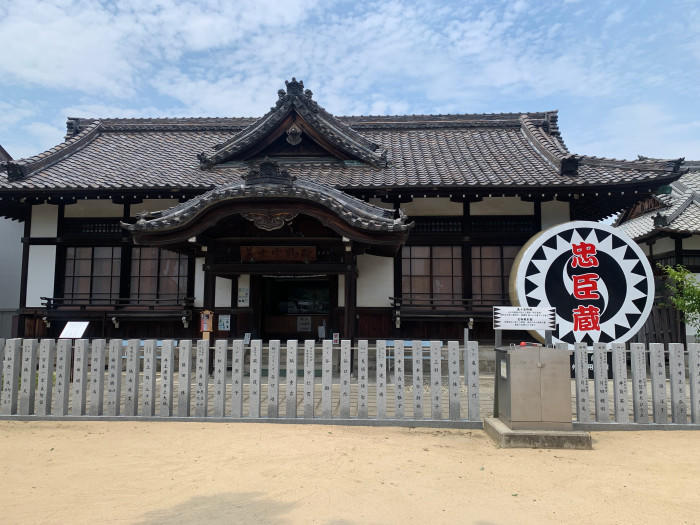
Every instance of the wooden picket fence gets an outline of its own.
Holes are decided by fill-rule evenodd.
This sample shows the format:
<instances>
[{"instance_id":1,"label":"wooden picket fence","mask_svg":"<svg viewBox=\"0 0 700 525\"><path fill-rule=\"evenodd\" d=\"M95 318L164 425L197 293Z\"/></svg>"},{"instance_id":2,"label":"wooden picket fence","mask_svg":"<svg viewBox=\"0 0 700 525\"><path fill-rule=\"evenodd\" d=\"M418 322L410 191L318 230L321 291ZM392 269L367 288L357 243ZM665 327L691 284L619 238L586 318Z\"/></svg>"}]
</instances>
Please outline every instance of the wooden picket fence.
<instances>
[{"instance_id":1,"label":"wooden picket fence","mask_svg":"<svg viewBox=\"0 0 700 525\"><path fill-rule=\"evenodd\" d=\"M356 374L351 374L351 341L343 340L339 346L329 340L323 341L320 354L321 381L316 381L318 358L315 340L303 341L303 368L298 368L299 341L286 341L286 368L280 368L281 346L280 340L272 340L265 346L261 340L251 340L249 347L241 340L216 340L213 350L213 380L209 378L210 341L105 340L0 339L0 349L5 348L1 373L0 417L35 418L137 418L297 422L481 428L478 344L472 341L462 348L457 341L448 341L446 353L439 341L431 341L426 357L421 341L397 341L387 349L387 341L377 341L374 346L375 374L370 378L370 346L366 340L358 341L356 352ZM334 357L338 358L338 383L333 384ZM429 364L428 385L424 384L423 361ZM443 360L447 362L447 377L443 378ZM262 409L263 397L266 402L266 414ZM405 361L413 361L407 371ZM413 382L405 384L409 373Z\"/></svg>"},{"instance_id":2,"label":"wooden picket fence","mask_svg":"<svg viewBox=\"0 0 700 525\"><path fill-rule=\"evenodd\" d=\"M673 343L666 345L659 343L631 343L627 351L625 344L594 344L592 350L594 378L590 381L588 371L588 355L590 351L586 343L575 344L575 388L577 428L675 428L700 428L700 344L687 344L687 352L683 344ZM612 379L609 378L608 352L612 358ZM612 405L610 401L609 390L613 390ZM649 411L649 401L651 397L651 415Z\"/></svg>"},{"instance_id":3,"label":"wooden picket fence","mask_svg":"<svg viewBox=\"0 0 700 525\"><path fill-rule=\"evenodd\" d=\"M423 341L358 341L355 349L347 339L336 345L326 339L319 348L314 340L282 342L254 340L247 345L241 340L218 340L213 343L213 373L210 379L210 341L103 340L0 339L0 418L37 419L148 419L280 422L480 428L489 411L493 375L479 375L479 343L471 341L465 346L450 340L444 349L440 341L430 341L424 352ZM576 429L700 428L700 344L629 344L594 344L592 349L582 342L574 348L575 377L572 381L572 410ZM592 354L593 378L588 377L588 354ZM283 350L286 366L280 366Z\"/></svg>"}]
</instances>

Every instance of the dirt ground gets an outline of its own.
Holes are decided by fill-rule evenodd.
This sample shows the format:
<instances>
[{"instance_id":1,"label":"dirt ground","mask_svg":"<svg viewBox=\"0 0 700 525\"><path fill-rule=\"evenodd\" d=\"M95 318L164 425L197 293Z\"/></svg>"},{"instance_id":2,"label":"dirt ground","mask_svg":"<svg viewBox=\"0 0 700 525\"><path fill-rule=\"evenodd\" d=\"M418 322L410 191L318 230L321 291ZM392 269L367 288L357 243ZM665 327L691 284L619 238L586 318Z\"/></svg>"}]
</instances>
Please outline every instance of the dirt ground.
<instances>
[{"instance_id":1,"label":"dirt ground","mask_svg":"<svg viewBox=\"0 0 700 525\"><path fill-rule=\"evenodd\" d=\"M594 451L536 450L501 450L494 447L483 431L319 426L315 425L128 422L5 422L0 422L0 522L9 523L447 523L700 523L700 433L688 431L618 432L594 433Z\"/></svg>"}]
</instances>

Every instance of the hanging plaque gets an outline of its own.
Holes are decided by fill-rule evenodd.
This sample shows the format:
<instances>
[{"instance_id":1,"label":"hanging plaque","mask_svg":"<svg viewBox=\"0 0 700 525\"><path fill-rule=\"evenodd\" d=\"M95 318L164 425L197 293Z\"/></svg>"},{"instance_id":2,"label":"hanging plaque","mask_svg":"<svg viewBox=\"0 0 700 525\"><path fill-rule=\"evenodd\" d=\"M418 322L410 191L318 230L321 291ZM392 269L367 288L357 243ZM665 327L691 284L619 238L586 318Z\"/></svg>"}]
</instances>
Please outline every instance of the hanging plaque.
<instances>
[{"instance_id":1,"label":"hanging plaque","mask_svg":"<svg viewBox=\"0 0 700 525\"><path fill-rule=\"evenodd\" d=\"M265 262L291 262L289 263L299 262L306 263L316 261L317 255L315 246L240 246L241 261L244 263Z\"/></svg>"}]
</instances>

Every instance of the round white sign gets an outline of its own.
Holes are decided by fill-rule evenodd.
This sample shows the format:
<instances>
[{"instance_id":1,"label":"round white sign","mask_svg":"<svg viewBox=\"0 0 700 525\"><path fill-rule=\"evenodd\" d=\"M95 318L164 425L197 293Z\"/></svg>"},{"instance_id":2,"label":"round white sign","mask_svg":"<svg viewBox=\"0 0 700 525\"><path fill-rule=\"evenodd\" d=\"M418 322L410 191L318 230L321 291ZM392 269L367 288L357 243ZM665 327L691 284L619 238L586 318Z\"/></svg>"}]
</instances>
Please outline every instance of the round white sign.
<instances>
[{"instance_id":1,"label":"round white sign","mask_svg":"<svg viewBox=\"0 0 700 525\"><path fill-rule=\"evenodd\" d=\"M651 266L641 248L621 230L601 223L585 221L575 221L556 226L537 234L520 250L511 273L510 291L513 304L532 307L555 307L557 327L553 334L553 340L572 344L577 342L596 343L625 342L639 331L649 316L654 300L654 280Z\"/></svg>"}]
</instances>

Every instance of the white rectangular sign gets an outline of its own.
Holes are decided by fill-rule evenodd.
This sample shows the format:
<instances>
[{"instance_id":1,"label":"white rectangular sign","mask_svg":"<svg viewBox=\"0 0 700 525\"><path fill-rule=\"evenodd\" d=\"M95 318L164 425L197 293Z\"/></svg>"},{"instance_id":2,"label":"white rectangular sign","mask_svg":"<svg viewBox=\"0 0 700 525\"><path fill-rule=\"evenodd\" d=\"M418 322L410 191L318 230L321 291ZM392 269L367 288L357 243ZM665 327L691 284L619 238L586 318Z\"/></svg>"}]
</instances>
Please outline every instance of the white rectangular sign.
<instances>
[{"instance_id":1,"label":"white rectangular sign","mask_svg":"<svg viewBox=\"0 0 700 525\"><path fill-rule=\"evenodd\" d=\"M65 326L59 337L61 339L76 339L82 337L89 324L89 321L68 321Z\"/></svg>"},{"instance_id":2,"label":"white rectangular sign","mask_svg":"<svg viewBox=\"0 0 700 525\"><path fill-rule=\"evenodd\" d=\"M554 330L556 322L556 309L552 307L541 308L533 307L519 307L493 306L493 328L503 330Z\"/></svg>"},{"instance_id":3,"label":"white rectangular sign","mask_svg":"<svg viewBox=\"0 0 700 525\"><path fill-rule=\"evenodd\" d=\"M218 330L221 331L230 331L230 322L231 318L230 314L219 314L218 317Z\"/></svg>"},{"instance_id":4,"label":"white rectangular sign","mask_svg":"<svg viewBox=\"0 0 700 525\"><path fill-rule=\"evenodd\" d=\"M297 316L297 332L312 332L312 322L310 316Z\"/></svg>"}]
</instances>

